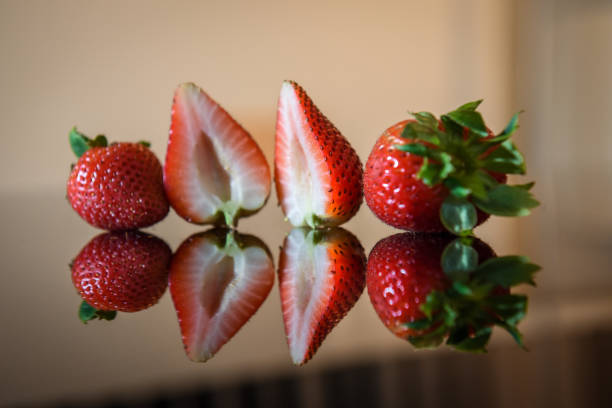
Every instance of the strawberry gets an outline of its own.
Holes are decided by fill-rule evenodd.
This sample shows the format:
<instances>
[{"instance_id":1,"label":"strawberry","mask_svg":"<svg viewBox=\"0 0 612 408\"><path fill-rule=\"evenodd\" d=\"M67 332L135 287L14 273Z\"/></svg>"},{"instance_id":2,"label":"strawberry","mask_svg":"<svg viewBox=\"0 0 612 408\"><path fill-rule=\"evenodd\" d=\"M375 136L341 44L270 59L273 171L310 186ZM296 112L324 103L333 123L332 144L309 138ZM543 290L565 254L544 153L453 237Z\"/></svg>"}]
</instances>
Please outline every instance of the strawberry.
<instances>
[{"instance_id":1,"label":"strawberry","mask_svg":"<svg viewBox=\"0 0 612 408\"><path fill-rule=\"evenodd\" d=\"M239 234L231 230L217 228L203 233L194 234L183 242L175 253L172 261L169 282L172 299L177 313L184 346L188 357L193 361L203 362L211 358L252 316L259 308L270 292L274 279L274 264L267 246L260 240L253 236Z\"/></svg>"},{"instance_id":2,"label":"strawberry","mask_svg":"<svg viewBox=\"0 0 612 408\"><path fill-rule=\"evenodd\" d=\"M511 186L506 184L507 174L525 174L524 158L509 138L518 126L518 115L514 116L504 130L496 136L485 127L481 114L475 110L481 101L476 101L462 106L438 119L429 112L420 112L413 114L416 120L401 121L387 129L376 143L367 161L364 176L364 193L367 204L376 216L393 227L419 232L441 232L447 230L457 235L470 235L473 228L486 220L490 214L505 216L521 216L529 214L529 210L540 204L528 193L533 184Z\"/></svg>"},{"instance_id":3,"label":"strawberry","mask_svg":"<svg viewBox=\"0 0 612 408\"><path fill-rule=\"evenodd\" d=\"M362 201L362 165L355 151L337 129L319 110L301 87L293 81L285 81L282 86L279 99L276 131L275 154L275 183L280 205L289 222L294 226L337 226L347 221L357 212Z\"/></svg>"},{"instance_id":4,"label":"strawberry","mask_svg":"<svg viewBox=\"0 0 612 408\"><path fill-rule=\"evenodd\" d=\"M437 346L446 338L447 344L460 350L476 352L484 351L491 333L491 326L498 325L509 331L522 347L522 338L515 325L526 313L527 296L510 294L510 287L523 283L533 284L532 276L539 268L523 257L510 256L498 258L487 244L474 238L457 238L446 235L418 235L404 233L391 236L378 242L369 255L367 266L367 283L368 293L373 306L384 325L397 336L407 340L417 347L428 347Z\"/></svg>"},{"instance_id":5,"label":"strawberry","mask_svg":"<svg viewBox=\"0 0 612 408\"><path fill-rule=\"evenodd\" d=\"M156 303L166 290L171 251L167 244L159 238L139 231L128 231L124 232L111 232L98 235L83 248L71 264L72 280L81 297L86 303L81 308L80 318L84 321L97 317L108 316L108 311L134 312L148 308ZM100 310L99 315L94 308Z\"/></svg>"},{"instance_id":6,"label":"strawberry","mask_svg":"<svg viewBox=\"0 0 612 408\"><path fill-rule=\"evenodd\" d=\"M167 195L171 205L180 216L192 223L236 226L238 218L254 214L265 204L269 195L271 182L269 166L260 148L250 135L219 105L202 90L192 83L187 83L179 86L175 93L172 109L171 124L164 171L164 182Z\"/></svg>"},{"instance_id":7,"label":"strawberry","mask_svg":"<svg viewBox=\"0 0 612 408\"><path fill-rule=\"evenodd\" d=\"M363 248L355 236L343 229L335 227L327 229L313 230L302 228L293 228L285 239L280 255L278 275L284 325L291 356L294 364L301 365L310 360L328 334L348 312L358 300L365 285L365 256Z\"/></svg>"},{"instance_id":8,"label":"strawberry","mask_svg":"<svg viewBox=\"0 0 612 408\"><path fill-rule=\"evenodd\" d=\"M73 128L69 136L72 149L79 158L73 167L67 185L67 197L72 207L85 221L98 228L115 231L141 228L156 224L168 214L169 205L164 193L161 164L154 154L150 151L146 142L136 143L116 143L108 146L105 136L100 135L91 140Z\"/></svg>"}]
</instances>

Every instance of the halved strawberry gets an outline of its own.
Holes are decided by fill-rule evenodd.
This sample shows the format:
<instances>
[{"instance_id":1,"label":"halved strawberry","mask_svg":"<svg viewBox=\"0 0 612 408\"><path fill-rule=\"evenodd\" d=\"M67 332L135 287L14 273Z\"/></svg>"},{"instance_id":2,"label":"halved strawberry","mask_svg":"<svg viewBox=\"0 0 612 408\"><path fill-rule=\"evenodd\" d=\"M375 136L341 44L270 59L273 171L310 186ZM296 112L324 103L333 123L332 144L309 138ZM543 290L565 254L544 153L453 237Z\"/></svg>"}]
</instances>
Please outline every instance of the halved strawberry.
<instances>
[{"instance_id":1,"label":"halved strawberry","mask_svg":"<svg viewBox=\"0 0 612 408\"><path fill-rule=\"evenodd\" d=\"M349 220L358 210L363 198L362 183L363 168L358 156L349 143L336 128L319 110L301 87L293 81L285 81L282 86L279 100L276 130L275 161L275 184L281 207L289 222L295 226L337 226Z\"/></svg>"},{"instance_id":2,"label":"halved strawberry","mask_svg":"<svg viewBox=\"0 0 612 408\"><path fill-rule=\"evenodd\" d=\"M179 86L175 92L164 172L164 182L167 195L171 205L180 216L193 223L200 224L226 224L232 226L236 224L239 217L248 216L258 211L265 203L269 195L271 182L269 166L260 148L250 135L220 106L202 90L192 83L187 83Z\"/></svg>"},{"instance_id":3,"label":"halved strawberry","mask_svg":"<svg viewBox=\"0 0 612 408\"><path fill-rule=\"evenodd\" d=\"M274 264L270 253L266 245L256 237L242 234L223 228L217 228L202 233L194 234L183 242L174 255L171 263L169 283L170 291L178 317L183 343L188 357L193 361L203 362L211 358L250 318L259 308L270 292L274 279Z\"/></svg>"},{"instance_id":4,"label":"halved strawberry","mask_svg":"<svg viewBox=\"0 0 612 408\"><path fill-rule=\"evenodd\" d=\"M357 238L349 232L341 228L334 228L315 230L304 228L294 228L285 239L279 259L279 284L285 330L292 360L297 365L302 365L312 357L328 334L354 305L359 298L365 286L365 270L366 260L364 250Z\"/></svg>"}]
</instances>

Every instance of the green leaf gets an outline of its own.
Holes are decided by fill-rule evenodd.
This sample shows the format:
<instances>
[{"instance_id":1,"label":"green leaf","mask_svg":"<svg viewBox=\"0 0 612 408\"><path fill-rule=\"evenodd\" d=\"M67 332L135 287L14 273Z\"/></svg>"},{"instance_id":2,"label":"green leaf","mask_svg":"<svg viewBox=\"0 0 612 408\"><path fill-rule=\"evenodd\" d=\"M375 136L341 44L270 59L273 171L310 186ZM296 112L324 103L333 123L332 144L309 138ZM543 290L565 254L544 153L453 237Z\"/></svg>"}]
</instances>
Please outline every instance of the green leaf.
<instances>
[{"instance_id":1,"label":"green leaf","mask_svg":"<svg viewBox=\"0 0 612 408\"><path fill-rule=\"evenodd\" d=\"M520 347L526 351L528 351L523 342L522 335L516 326L514 325L503 322L500 321L495 324L503 328L512 336L515 341Z\"/></svg>"},{"instance_id":2,"label":"green leaf","mask_svg":"<svg viewBox=\"0 0 612 408\"><path fill-rule=\"evenodd\" d=\"M507 138L511 136L518 128L518 120L519 114L522 112L519 112L514 115L513 116L503 131L497 136L503 136Z\"/></svg>"},{"instance_id":3,"label":"green leaf","mask_svg":"<svg viewBox=\"0 0 612 408\"><path fill-rule=\"evenodd\" d=\"M528 191L530 191L533 187L535 184L535 182L531 182L529 183L518 185L513 185L516 187L524 189Z\"/></svg>"},{"instance_id":4,"label":"green leaf","mask_svg":"<svg viewBox=\"0 0 612 408\"><path fill-rule=\"evenodd\" d=\"M456 111L475 111L478 107L483 101L483 99L479 99L481 100L478 100L466 103L457 108Z\"/></svg>"},{"instance_id":5,"label":"green leaf","mask_svg":"<svg viewBox=\"0 0 612 408\"><path fill-rule=\"evenodd\" d=\"M425 315L429 320L432 320L433 316L441 307L444 302L444 293L439 291L432 291L427 295L425 303L421 304L420 309Z\"/></svg>"},{"instance_id":6,"label":"green leaf","mask_svg":"<svg viewBox=\"0 0 612 408\"><path fill-rule=\"evenodd\" d=\"M80 320L85 323L90 320L94 319L96 316L97 310L86 302L84 300L80 305L78 313Z\"/></svg>"},{"instance_id":7,"label":"green leaf","mask_svg":"<svg viewBox=\"0 0 612 408\"><path fill-rule=\"evenodd\" d=\"M449 190L450 194L457 198L466 198L471 193L470 189L463 186L455 177L449 177L444 180L444 184Z\"/></svg>"},{"instance_id":8,"label":"green leaf","mask_svg":"<svg viewBox=\"0 0 612 408\"><path fill-rule=\"evenodd\" d=\"M151 143L147 141L139 141L138 144L143 145L145 147L149 148L151 147Z\"/></svg>"},{"instance_id":9,"label":"green leaf","mask_svg":"<svg viewBox=\"0 0 612 408\"><path fill-rule=\"evenodd\" d=\"M423 183L431 187L440 183L454 170L451 156L446 153L431 151L430 154L437 159L438 163L430 161L429 158L425 158L422 165L416 177L423 181Z\"/></svg>"},{"instance_id":10,"label":"green leaf","mask_svg":"<svg viewBox=\"0 0 612 408\"><path fill-rule=\"evenodd\" d=\"M424 319L419 319L412 322L408 322L404 324L406 327L412 330L423 330L427 329L431 326L433 322L431 320L427 318L422 318Z\"/></svg>"},{"instance_id":11,"label":"green leaf","mask_svg":"<svg viewBox=\"0 0 612 408\"><path fill-rule=\"evenodd\" d=\"M401 133L401 137L404 138L416 140L420 140L431 143L435 145L439 145L439 142L435 128L431 128L421 123L408 122Z\"/></svg>"},{"instance_id":12,"label":"green leaf","mask_svg":"<svg viewBox=\"0 0 612 408\"><path fill-rule=\"evenodd\" d=\"M477 214L474 205L465 199L458 198L450 194L444 201L440 209L440 219L445 228L455 235L469 235L476 224L477 220Z\"/></svg>"},{"instance_id":13,"label":"green leaf","mask_svg":"<svg viewBox=\"0 0 612 408\"><path fill-rule=\"evenodd\" d=\"M434 115L429 112L413 112L412 115L418 122L426 126L434 129L437 128L438 124L438 120L437 119Z\"/></svg>"},{"instance_id":14,"label":"green leaf","mask_svg":"<svg viewBox=\"0 0 612 408\"><path fill-rule=\"evenodd\" d=\"M510 174L525 174L525 164L523 156L513 143L509 140L507 140L502 143L482 161L482 165L485 169L496 172Z\"/></svg>"},{"instance_id":15,"label":"green leaf","mask_svg":"<svg viewBox=\"0 0 612 408\"><path fill-rule=\"evenodd\" d=\"M458 350L476 353L486 353L486 346L490 338L492 331L491 327L484 327L476 332L473 336L469 336L463 340L458 342L448 343ZM452 333L449 337L449 340L452 336Z\"/></svg>"},{"instance_id":16,"label":"green leaf","mask_svg":"<svg viewBox=\"0 0 612 408\"><path fill-rule=\"evenodd\" d=\"M471 296L474 294L473 293L472 289L468 286L458 281L454 281L452 286L455 291L457 291L460 295L467 296Z\"/></svg>"},{"instance_id":17,"label":"green leaf","mask_svg":"<svg viewBox=\"0 0 612 408\"><path fill-rule=\"evenodd\" d=\"M395 148L399 150L423 157L427 157L431 156L430 148L422 144L418 143L409 143L401 145L395 145Z\"/></svg>"},{"instance_id":18,"label":"green leaf","mask_svg":"<svg viewBox=\"0 0 612 408\"><path fill-rule=\"evenodd\" d=\"M443 342L445 337L447 333L447 329L442 325L433 331L424 335L416 336L410 336L406 338L414 347L419 348L434 348L438 346Z\"/></svg>"},{"instance_id":19,"label":"green leaf","mask_svg":"<svg viewBox=\"0 0 612 408\"><path fill-rule=\"evenodd\" d=\"M78 158L82 156L90 147L89 145L90 139L82 133L78 132L76 126L71 129L69 133L69 141L71 148L74 153Z\"/></svg>"},{"instance_id":20,"label":"green leaf","mask_svg":"<svg viewBox=\"0 0 612 408\"><path fill-rule=\"evenodd\" d=\"M473 197L473 202L483 211L493 215L506 216L525 216L530 214L530 209L538 206L539 202L533 198L529 191L520 187L503 184L499 184L488 192L486 200L478 197Z\"/></svg>"},{"instance_id":21,"label":"green leaf","mask_svg":"<svg viewBox=\"0 0 612 408\"><path fill-rule=\"evenodd\" d=\"M441 265L444 273L454 281L465 282L469 279L470 273L476 269L478 265L478 254L475 249L470 246L463 243L461 239L456 239L445 247L441 257Z\"/></svg>"},{"instance_id":22,"label":"green leaf","mask_svg":"<svg viewBox=\"0 0 612 408\"><path fill-rule=\"evenodd\" d=\"M469 130L482 137L488 136L488 132L481 114L479 112L471 110L456 110L445 115L448 117L454 122L461 126L469 129Z\"/></svg>"},{"instance_id":23,"label":"green leaf","mask_svg":"<svg viewBox=\"0 0 612 408\"><path fill-rule=\"evenodd\" d=\"M85 152L91 148L96 147L104 147L108 146L108 141L104 135L98 135L93 139L91 139L79 132L75 125L71 130L69 134L69 142L72 150L76 156L80 158Z\"/></svg>"},{"instance_id":24,"label":"green leaf","mask_svg":"<svg viewBox=\"0 0 612 408\"><path fill-rule=\"evenodd\" d=\"M116 317L117 311L106 311L96 309L83 300L79 307L78 315L80 320L84 323L94 319L107 320L112 320Z\"/></svg>"},{"instance_id":25,"label":"green leaf","mask_svg":"<svg viewBox=\"0 0 612 408\"><path fill-rule=\"evenodd\" d=\"M97 135L93 140L89 141L89 146L90 148L97 147L107 147L108 143L107 138L103 135Z\"/></svg>"},{"instance_id":26,"label":"green leaf","mask_svg":"<svg viewBox=\"0 0 612 408\"><path fill-rule=\"evenodd\" d=\"M471 194L475 197L482 198L487 198L487 192L485 187L488 183L490 177L485 172L481 171L465 173L456 173L451 176L453 178L463 187L470 190Z\"/></svg>"},{"instance_id":27,"label":"green leaf","mask_svg":"<svg viewBox=\"0 0 612 408\"><path fill-rule=\"evenodd\" d=\"M487 300L492 309L501 319L509 324L515 325L527 314L527 306L528 300L526 295L507 294L509 295L496 295L492 296Z\"/></svg>"},{"instance_id":28,"label":"green leaf","mask_svg":"<svg viewBox=\"0 0 612 408\"><path fill-rule=\"evenodd\" d=\"M541 269L538 265L532 264L527 257L521 256L504 256L502 257L490 258L479 265L475 272L475 277L490 283L508 288L520 284L525 283L535 285L533 278L534 273Z\"/></svg>"}]
</instances>

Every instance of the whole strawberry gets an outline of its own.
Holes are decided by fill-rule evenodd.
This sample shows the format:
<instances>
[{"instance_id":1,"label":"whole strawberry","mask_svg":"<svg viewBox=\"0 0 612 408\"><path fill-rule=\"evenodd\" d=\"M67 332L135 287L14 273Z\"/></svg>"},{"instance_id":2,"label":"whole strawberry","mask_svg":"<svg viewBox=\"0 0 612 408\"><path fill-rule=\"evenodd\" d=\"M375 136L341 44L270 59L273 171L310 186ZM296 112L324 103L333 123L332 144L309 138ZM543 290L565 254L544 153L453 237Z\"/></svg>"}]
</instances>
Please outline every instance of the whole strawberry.
<instances>
[{"instance_id":1,"label":"whole strawberry","mask_svg":"<svg viewBox=\"0 0 612 408\"><path fill-rule=\"evenodd\" d=\"M355 236L342 228L335 227L323 229L294 228L287 236L280 253L278 275L284 325L291 356L294 364L301 365L310 360L332 329L339 323L358 300L365 285L365 256L363 248Z\"/></svg>"},{"instance_id":2,"label":"whole strawberry","mask_svg":"<svg viewBox=\"0 0 612 408\"><path fill-rule=\"evenodd\" d=\"M85 321L92 318L104 316L104 312L112 311L133 312L145 309L155 304L166 290L168 279L168 269L172 253L168 245L157 237L137 231L103 233L97 236L83 248L71 264L72 280L81 297L87 304L81 307L81 318ZM102 315L91 313L85 317L82 312L96 308Z\"/></svg>"},{"instance_id":3,"label":"whole strawberry","mask_svg":"<svg viewBox=\"0 0 612 408\"><path fill-rule=\"evenodd\" d=\"M278 105L275 148L275 184L280 205L288 221L294 226L309 226L313 228L321 226L337 226L347 221L356 214L361 204L363 196L362 185L362 165L357 154L347 140L314 104L303 88L293 81L285 81L282 86Z\"/></svg>"},{"instance_id":4,"label":"whole strawberry","mask_svg":"<svg viewBox=\"0 0 612 408\"><path fill-rule=\"evenodd\" d=\"M164 190L161 164L145 143L116 143L108 146L105 136L99 136L92 140L80 133L74 128L70 134L70 141L73 150L79 159L72 169L67 185L67 197L74 210L86 221L93 226L111 231L137 229L152 225L163 219L169 211L169 205Z\"/></svg>"},{"instance_id":5,"label":"whole strawberry","mask_svg":"<svg viewBox=\"0 0 612 408\"><path fill-rule=\"evenodd\" d=\"M496 257L489 246L474 238L454 239L446 235L418 235L403 233L388 237L378 242L369 255L367 266L367 283L368 293L373 306L384 325L397 336L407 340L417 347L429 347L436 346L446 339L447 344L460 350L479 352L484 351L493 325L498 325L509 331L522 346L521 337L515 326L526 312L526 297L522 295L510 295L509 287L522 283L533 283L532 275L539 268L522 257Z\"/></svg>"},{"instance_id":6,"label":"whole strawberry","mask_svg":"<svg viewBox=\"0 0 612 408\"><path fill-rule=\"evenodd\" d=\"M524 158L509 138L518 126L518 116L514 116L506 128L498 135L493 135L485 126L480 113L475 110L481 101L466 104L438 119L428 112L414 113L416 120L408 120L397 123L386 130L376 143L366 163L364 175L364 193L367 204L376 216L386 223L397 228L418 232L441 232L447 230L457 235L470 235L473 228L486 220L490 214L505 216L521 216L529 214L529 210L539 204L528 192L533 184L511 186L506 184L506 174L525 174Z\"/></svg>"}]
</instances>

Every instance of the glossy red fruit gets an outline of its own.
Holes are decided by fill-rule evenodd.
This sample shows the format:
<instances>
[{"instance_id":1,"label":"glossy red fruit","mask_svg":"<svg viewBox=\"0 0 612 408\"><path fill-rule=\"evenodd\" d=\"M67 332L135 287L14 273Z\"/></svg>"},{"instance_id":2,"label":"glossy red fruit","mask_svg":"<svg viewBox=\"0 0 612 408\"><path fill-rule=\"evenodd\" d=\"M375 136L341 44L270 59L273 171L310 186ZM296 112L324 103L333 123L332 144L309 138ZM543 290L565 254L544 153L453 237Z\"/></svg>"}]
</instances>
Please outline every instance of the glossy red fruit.
<instances>
[{"instance_id":1,"label":"glossy red fruit","mask_svg":"<svg viewBox=\"0 0 612 408\"><path fill-rule=\"evenodd\" d=\"M441 259L444 248L455 238L447 235L417 235L409 233L401 233L380 240L374 247L369 255L367 265L367 289L372 304L383 324L398 337L403 338L420 335L424 332L407 328L406 324L426 318L420 308L426 301L428 294L435 290L444 291L450 286L450 280L442 270ZM475 240L473 247L477 252L481 262L494 256L492 249L481 241Z\"/></svg>"},{"instance_id":2,"label":"glossy red fruit","mask_svg":"<svg viewBox=\"0 0 612 408\"><path fill-rule=\"evenodd\" d=\"M144 145L136 143L118 143L105 147L94 147L88 150L81 156L71 172L67 185L67 197L72 207L85 221L98 228L115 231L141 228L156 224L168 214L169 205L164 192L161 164L154 154Z\"/></svg>"},{"instance_id":3,"label":"glossy red fruit","mask_svg":"<svg viewBox=\"0 0 612 408\"><path fill-rule=\"evenodd\" d=\"M431 187L424 184L417 176L423 162L423 158L395 148L396 145L401 145L413 142L400 136L406 124L413 121L406 120L389 127L380 137L372 150L366 163L364 175L364 194L367 205L376 216L384 222L396 228L418 232L444 232L445 228L440 220L440 207L449 193L447 188L441 184ZM477 209L478 225L485 221L490 215ZM498 182L505 183L507 178L505 174L491 174Z\"/></svg>"},{"instance_id":4,"label":"glossy red fruit","mask_svg":"<svg viewBox=\"0 0 612 408\"><path fill-rule=\"evenodd\" d=\"M166 290L171 251L167 244L157 237L137 231L105 233L97 236L86 245L72 262L72 281L83 300L96 309L107 311L136 312L156 304Z\"/></svg>"},{"instance_id":5,"label":"glossy red fruit","mask_svg":"<svg viewBox=\"0 0 612 408\"><path fill-rule=\"evenodd\" d=\"M282 86L279 100L276 130L275 157L275 183L279 201L282 209L289 222L294 226L336 226L348 221L358 210L363 199L362 184L362 165L355 151L332 123L317 108L301 86L292 81L285 81Z\"/></svg>"},{"instance_id":6,"label":"glossy red fruit","mask_svg":"<svg viewBox=\"0 0 612 408\"><path fill-rule=\"evenodd\" d=\"M238 218L254 214L265 204L270 193L271 183L270 169L263 153L253 138L216 102L201 89L191 82L179 86L175 93L172 109L171 124L164 171L164 182L167 195L171 205L178 214L188 221L197 224L236 225Z\"/></svg>"},{"instance_id":7,"label":"glossy red fruit","mask_svg":"<svg viewBox=\"0 0 612 408\"><path fill-rule=\"evenodd\" d=\"M325 338L354 305L362 293L365 283L365 255L362 246L354 235L341 228L333 228L321 230L312 230L304 228L294 228L286 238L282 247L279 262L279 284L285 330L292 360L297 365L302 365L311 359Z\"/></svg>"},{"instance_id":8,"label":"glossy red fruit","mask_svg":"<svg viewBox=\"0 0 612 408\"><path fill-rule=\"evenodd\" d=\"M191 361L203 362L213 357L218 350L237 333L240 328L252 317L267 297L272 287L274 279L274 263L267 247L259 238L220 228L201 233L194 234L182 243L173 257L169 281L171 295L177 314L186 354Z\"/></svg>"}]
</instances>

